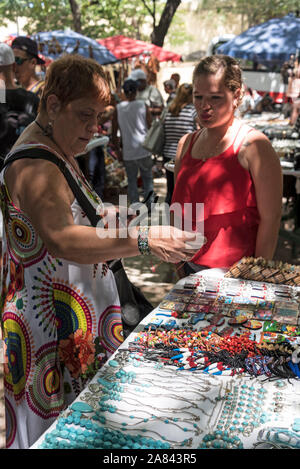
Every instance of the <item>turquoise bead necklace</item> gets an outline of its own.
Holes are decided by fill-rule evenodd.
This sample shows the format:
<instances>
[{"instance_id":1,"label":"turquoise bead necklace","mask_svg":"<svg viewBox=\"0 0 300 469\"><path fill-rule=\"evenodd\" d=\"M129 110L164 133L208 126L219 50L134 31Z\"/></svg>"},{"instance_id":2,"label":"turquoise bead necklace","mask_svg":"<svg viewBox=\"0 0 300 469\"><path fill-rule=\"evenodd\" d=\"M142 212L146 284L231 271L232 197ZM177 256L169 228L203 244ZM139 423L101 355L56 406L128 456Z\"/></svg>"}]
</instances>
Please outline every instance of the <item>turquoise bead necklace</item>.
<instances>
[{"instance_id":1,"label":"turquoise bead necklace","mask_svg":"<svg viewBox=\"0 0 300 469\"><path fill-rule=\"evenodd\" d=\"M244 383L239 385L233 382L225 395L220 399L223 403L220 409L216 422L216 429L222 431L229 431L230 435L237 434L241 434L248 438L254 430L272 419L276 418L283 408L282 402L283 398L282 392L278 391L271 393L262 385L258 386L253 384L248 384Z\"/></svg>"},{"instance_id":2,"label":"turquoise bead necklace","mask_svg":"<svg viewBox=\"0 0 300 469\"><path fill-rule=\"evenodd\" d=\"M149 395L149 397L161 397L161 393L155 394L150 391L151 386L153 386L153 378L152 381L152 385L146 386L145 380L144 366L142 373L140 376L135 372L125 372L121 367L114 375L110 375L108 379L106 375L106 381L103 381L103 378L98 379L98 383L106 386L110 391L113 387L114 390L118 389L119 392L126 392L126 397L128 393L134 396L134 403L137 403L136 397L140 394L136 394L142 392ZM185 389L180 389L179 392L186 391L193 391L193 398L195 401L195 394L200 396L200 400L207 400L213 404L216 402L207 395L204 395L200 390L207 391L212 387L207 385L207 380L205 380L205 386L201 387L198 379L198 386L199 390L193 390L190 385L186 385ZM181 407L181 410L185 410L188 408L199 408L198 402L191 403L191 398L185 398L180 395L175 395L168 392L168 397L177 401L181 400L187 403L189 407ZM163 389L168 391L173 387L174 381L174 372L171 382L169 379L164 381L165 387L161 383L163 375L160 376L161 379L155 382L155 390ZM114 378L118 378L121 383L126 383L126 387L116 388L116 384L111 384L111 382ZM121 398L118 394L114 394L112 397L120 400ZM129 386L133 382L135 386L130 389ZM96 390L95 385L93 385L93 393ZM147 403L142 403L138 401L141 405L147 405ZM176 391L178 390L176 380ZM170 410L172 409L166 408L163 410ZM153 366L152 369L152 378L153 376ZM115 362L114 364L115 368L117 365ZM136 386L137 383L140 387L140 388ZM178 409L174 409L176 412Z\"/></svg>"},{"instance_id":3,"label":"turquoise bead necklace","mask_svg":"<svg viewBox=\"0 0 300 469\"><path fill-rule=\"evenodd\" d=\"M238 449L243 447L241 437L250 437L253 431L271 421L277 420L284 411L287 400L282 391L287 385L285 381L279 380L266 388L261 382L244 380L240 375L227 382L223 392L221 388L218 399L220 406L217 416L214 415L214 423L212 423L210 418L207 424L208 433L204 435L199 448L211 448L215 449L220 448L234 448ZM279 429L273 429L277 436L272 438L269 433L265 439L257 444L262 446L264 442L275 447L284 447L283 443L284 437L280 433ZM300 420L295 419L294 424L297 432L300 428ZM297 443L291 438L289 444L300 445L300 438L298 434L299 443ZM265 433L265 428L258 435Z\"/></svg>"},{"instance_id":4,"label":"turquoise bead necklace","mask_svg":"<svg viewBox=\"0 0 300 469\"><path fill-rule=\"evenodd\" d=\"M110 430L82 416L81 412L76 411L66 417L60 417L57 422L55 429L45 435L45 439L38 449L170 449L171 445L167 442L139 435L134 435L126 434L118 430Z\"/></svg>"},{"instance_id":5,"label":"turquoise bead necklace","mask_svg":"<svg viewBox=\"0 0 300 469\"><path fill-rule=\"evenodd\" d=\"M243 449L243 444L238 436L231 436L228 431L215 430L214 432L206 434L203 438L202 442L197 449Z\"/></svg>"},{"instance_id":6,"label":"turquoise bead necklace","mask_svg":"<svg viewBox=\"0 0 300 469\"><path fill-rule=\"evenodd\" d=\"M242 384L240 387L236 385L233 387L233 391L226 394L223 407L220 417L216 426L217 430L226 430L232 433L241 433L245 436L248 436L260 423L264 423L267 415L262 411L264 404L266 390L262 387L259 391L255 391L255 387Z\"/></svg>"},{"instance_id":7,"label":"turquoise bead necklace","mask_svg":"<svg viewBox=\"0 0 300 469\"><path fill-rule=\"evenodd\" d=\"M148 402L155 398L149 399L150 391L145 397L146 401L142 402L137 396L150 388L149 384L142 387L139 382L138 389L135 382L137 373L132 371L127 371L121 367L119 361L115 360L109 362L108 372L101 375L97 375L97 382L93 382L88 385L88 391L81 396L82 402L76 402L71 406L71 410L75 411L80 410L87 412L89 408L95 413L90 416L90 420L96 420L108 430L115 431L122 429L122 433L129 432L147 433L148 436L153 435L161 441L165 441L166 437L147 424L157 422L163 424L168 427L173 426L179 430L184 435L190 432L191 437L167 441L170 445L190 447L194 437L200 435L201 431L196 421L199 420L199 416L192 412L188 412L187 409L197 409L197 404L174 394L168 394L168 402L175 400L174 407L170 402L170 407L154 407ZM131 403L134 409L134 415L117 407L111 401ZM176 405L178 401L183 400L188 404L179 410ZM114 414L122 416L124 422L116 422L113 418ZM174 416L178 411L182 413L180 417ZM143 413L145 416L138 416L138 411ZM157 415L162 412L167 412L167 415ZM144 428L140 428L143 424L147 426ZM122 396L123 392L126 396L126 399ZM132 398L127 395L131 393Z\"/></svg>"},{"instance_id":8,"label":"turquoise bead necklace","mask_svg":"<svg viewBox=\"0 0 300 469\"><path fill-rule=\"evenodd\" d=\"M192 432L193 437L199 435L201 431L195 421L198 418L192 413L186 413L193 418L175 418L167 416L158 416L157 412L167 412L174 414L179 410L175 407L171 408L154 407L149 404L149 395L153 398L153 394L149 393L146 397L146 401L142 402L136 397L142 391L144 395L145 388L138 388L140 392L128 391L128 387L134 382L132 373L128 373L124 369L120 369L114 374L118 379L127 384L121 386L116 382L108 381L103 378L99 378L98 382L102 388L101 397L99 401L99 411L103 413L107 411L133 420L133 423L122 422L123 430L132 427L138 429L139 424L143 424L147 422L152 422L159 421L169 426L172 425L184 432ZM134 406L135 413L139 410L145 414L151 415L150 419L146 417L142 418L135 415L130 415L115 406L106 405L106 402L112 400L121 401ZM113 422L110 418L109 423L106 419L106 425L113 429L116 425L120 426L120 423ZM181 414L187 408L196 407L196 404L192 403L180 410ZM169 394L168 399L173 397L176 401L183 400L178 396ZM152 433L157 436L161 436L155 430L148 428L148 433ZM188 440L184 439L185 445L189 446L192 441L192 437ZM126 399L120 395L122 392L126 392ZM183 427L181 423L188 423L189 427ZM172 443L179 444L179 441L169 440ZM159 393L154 396L162 398ZM127 397L130 392L133 398ZM142 407L138 410L137 403ZM154 408L157 414L152 413ZM183 399L185 402L190 403L185 399ZM150 407L151 412L147 411Z\"/></svg>"}]
</instances>

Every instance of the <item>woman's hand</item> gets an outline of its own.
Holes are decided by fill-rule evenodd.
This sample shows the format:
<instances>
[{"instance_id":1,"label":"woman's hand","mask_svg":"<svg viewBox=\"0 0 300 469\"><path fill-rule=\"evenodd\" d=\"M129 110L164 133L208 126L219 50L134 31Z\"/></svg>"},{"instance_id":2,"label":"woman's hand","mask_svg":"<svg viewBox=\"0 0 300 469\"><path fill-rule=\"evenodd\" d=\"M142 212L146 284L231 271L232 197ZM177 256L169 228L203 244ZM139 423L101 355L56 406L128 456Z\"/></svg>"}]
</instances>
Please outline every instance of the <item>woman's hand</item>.
<instances>
[{"instance_id":1,"label":"woman's hand","mask_svg":"<svg viewBox=\"0 0 300 469\"><path fill-rule=\"evenodd\" d=\"M181 261L188 261L192 259L196 253L206 241L203 235L198 233L184 231L172 226L151 226L149 229L148 240L149 246L152 254L166 262L173 263L177 263Z\"/></svg>"}]
</instances>

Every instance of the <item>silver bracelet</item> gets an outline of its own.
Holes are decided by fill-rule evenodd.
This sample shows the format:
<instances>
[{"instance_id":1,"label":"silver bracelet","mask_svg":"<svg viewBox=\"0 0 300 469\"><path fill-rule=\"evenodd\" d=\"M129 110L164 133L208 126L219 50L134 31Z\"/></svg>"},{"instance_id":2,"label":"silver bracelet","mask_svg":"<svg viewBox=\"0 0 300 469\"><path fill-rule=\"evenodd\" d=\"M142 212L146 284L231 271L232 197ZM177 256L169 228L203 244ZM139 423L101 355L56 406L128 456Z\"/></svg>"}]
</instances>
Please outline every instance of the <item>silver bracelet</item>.
<instances>
[{"instance_id":1,"label":"silver bracelet","mask_svg":"<svg viewBox=\"0 0 300 469\"><path fill-rule=\"evenodd\" d=\"M149 227L147 226L141 226L140 228L139 226L138 237L138 248L141 254L144 255L150 255L151 253L150 247L149 246L148 239Z\"/></svg>"}]
</instances>

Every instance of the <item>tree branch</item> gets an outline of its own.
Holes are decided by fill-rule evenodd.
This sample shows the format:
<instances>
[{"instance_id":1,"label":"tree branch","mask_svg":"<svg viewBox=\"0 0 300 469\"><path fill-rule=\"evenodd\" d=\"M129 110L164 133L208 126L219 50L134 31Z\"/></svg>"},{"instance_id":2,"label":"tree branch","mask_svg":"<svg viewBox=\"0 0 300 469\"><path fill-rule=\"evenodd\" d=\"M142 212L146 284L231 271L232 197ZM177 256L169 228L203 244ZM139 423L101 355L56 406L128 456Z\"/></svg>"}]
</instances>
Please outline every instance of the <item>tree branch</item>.
<instances>
[{"instance_id":1,"label":"tree branch","mask_svg":"<svg viewBox=\"0 0 300 469\"><path fill-rule=\"evenodd\" d=\"M181 0L167 0L164 8L158 25L154 27L153 31L151 35L151 39L152 43L161 47L163 46L164 40L177 9L181 3Z\"/></svg>"},{"instance_id":2,"label":"tree branch","mask_svg":"<svg viewBox=\"0 0 300 469\"><path fill-rule=\"evenodd\" d=\"M80 8L76 0L69 0L71 10L73 19L74 28L75 32L80 33L81 33L82 30L81 25L81 15Z\"/></svg>"},{"instance_id":3,"label":"tree branch","mask_svg":"<svg viewBox=\"0 0 300 469\"><path fill-rule=\"evenodd\" d=\"M151 10L149 6L147 4L145 0L141 0L141 1L145 7L146 9L152 17L154 20L155 23L156 6L156 0L152 0L153 5L153 9Z\"/></svg>"}]
</instances>

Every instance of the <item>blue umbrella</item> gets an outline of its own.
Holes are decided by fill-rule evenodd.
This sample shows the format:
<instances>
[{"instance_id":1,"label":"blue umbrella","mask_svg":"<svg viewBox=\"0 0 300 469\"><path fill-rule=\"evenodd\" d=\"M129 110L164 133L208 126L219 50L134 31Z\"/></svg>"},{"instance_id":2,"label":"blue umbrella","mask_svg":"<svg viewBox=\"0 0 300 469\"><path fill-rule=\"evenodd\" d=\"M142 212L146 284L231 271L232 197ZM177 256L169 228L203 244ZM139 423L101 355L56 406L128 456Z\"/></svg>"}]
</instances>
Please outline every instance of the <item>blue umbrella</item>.
<instances>
[{"instance_id":1,"label":"blue umbrella","mask_svg":"<svg viewBox=\"0 0 300 469\"><path fill-rule=\"evenodd\" d=\"M291 54L296 55L300 50L300 19L291 14L281 18L274 18L264 23L252 27L228 42L217 48L217 53L228 55L233 57L255 61L258 63L268 63L281 65L284 62L289 60Z\"/></svg>"},{"instance_id":2,"label":"blue umbrella","mask_svg":"<svg viewBox=\"0 0 300 469\"><path fill-rule=\"evenodd\" d=\"M108 49L94 40L68 29L64 30L60 30L47 32L39 32L31 37L38 42L39 48L39 52L50 59L55 60L63 54L65 53L70 54L74 54L76 53L85 57L94 59L99 63L103 65L117 62L118 60Z\"/></svg>"}]
</instances>

